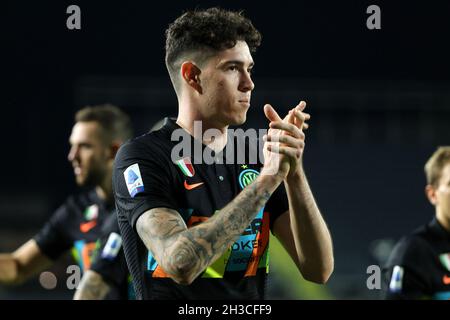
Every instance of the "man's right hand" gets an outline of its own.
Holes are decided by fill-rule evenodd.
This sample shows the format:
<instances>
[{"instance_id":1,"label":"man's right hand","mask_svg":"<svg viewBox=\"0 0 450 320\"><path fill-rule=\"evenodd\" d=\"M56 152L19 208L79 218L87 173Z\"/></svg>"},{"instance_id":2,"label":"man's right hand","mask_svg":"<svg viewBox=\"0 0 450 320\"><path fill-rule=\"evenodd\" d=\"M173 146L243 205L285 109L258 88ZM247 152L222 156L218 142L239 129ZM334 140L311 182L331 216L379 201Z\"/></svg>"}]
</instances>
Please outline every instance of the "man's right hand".
<instances>
[{"instance_id":1,"label":"man's right hand","mask_svg":"<svg viewBox=\"0 0 450 320\"><path fill-rule=\"evenodd\" d=\"M14 283L18 275L17 265L16 262L11 254L0 254L0 283L5 284L9 284Z\"/></svg>"},{"instance_id":2,"label":"man's right hand","mask_svg":"<svg viewBox=\"0 0 450 320\"><path fill-rule=\"evenodd\" d=\"M49 267L50 267L53 262L42 253L39 247L34 239L31 239L24 244L11 254L0 254L0 284L19 284Z\"/></svg>"}]
</instances>

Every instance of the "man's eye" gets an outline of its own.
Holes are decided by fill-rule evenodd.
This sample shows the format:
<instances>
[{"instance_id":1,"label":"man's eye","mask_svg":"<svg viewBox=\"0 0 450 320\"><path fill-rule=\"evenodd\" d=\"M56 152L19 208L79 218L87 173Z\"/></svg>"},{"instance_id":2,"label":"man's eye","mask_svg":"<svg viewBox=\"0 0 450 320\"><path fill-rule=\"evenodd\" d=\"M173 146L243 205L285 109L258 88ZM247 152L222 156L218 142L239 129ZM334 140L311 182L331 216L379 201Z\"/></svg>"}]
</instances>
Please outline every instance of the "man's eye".
<instances>
[{"instance_id":1,"label":"man's eye","mask_svg":"<svg viewBox=\"0 0 450 320\"><path fill-rule=\"evenodd\" d=\"M90 149L92 146L93 145L87 144L80 144L79 147L85 149Z\"/></svg>"},{"instance_id":2,"label":"man's eye","mask_svg":"<svg viewBox=\"0 0 450 320\"><path fill-rule=\"evenodd\" d=\"M237 66L231 66L230 65L229 70L234 71L238 70Z\"/></svg>"}]
</instances>

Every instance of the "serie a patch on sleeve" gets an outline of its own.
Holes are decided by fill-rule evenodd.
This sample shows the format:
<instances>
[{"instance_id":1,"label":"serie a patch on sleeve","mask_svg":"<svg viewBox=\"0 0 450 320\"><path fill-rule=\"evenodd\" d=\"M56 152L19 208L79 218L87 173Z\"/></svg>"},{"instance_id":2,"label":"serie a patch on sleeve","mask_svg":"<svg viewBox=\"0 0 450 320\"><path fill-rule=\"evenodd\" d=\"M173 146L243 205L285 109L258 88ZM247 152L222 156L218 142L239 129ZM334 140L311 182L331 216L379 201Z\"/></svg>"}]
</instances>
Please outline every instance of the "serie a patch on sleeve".
<instances>
[{"instance_id":1,"label":"serie a patch on sleeve","mask_svg":"<svg viewBox=\"0 0 450 320\"><path fill-rule=\"evenodd\" d=\"M402 290L402 286L403 282L404 271L403 267L397 265L395 266L394 266L390 282L389 286L389 290L392 292L399 292Z\"/></svg>"},{"instance_id":2,"label":"serie a patch on sleeve","mask_svg":"<svg viewBox=\"0 0 450 320\"><path fill-rule=\"evenodd\" d=\"M142 177L140 171L139 166L137 163L128 167L124 172L124 177L126 182L127 188L131 197L135 197L138 193L140 193L144 191L144 186Z\"/></svg>"},{"instance_id":3,"label":"serie a patch on sleeve","mask_svg":"<svg viewBox=\"0 0 450 320\"><path fill-rule=\"evenodd\" d=\"M117 257L118 254L120 250L122 243L122 239L120 235L114 232L112 232L109 236L105 246L104 247L101 255L102 259L111 260Z\"/></svg>"}]
</instances>

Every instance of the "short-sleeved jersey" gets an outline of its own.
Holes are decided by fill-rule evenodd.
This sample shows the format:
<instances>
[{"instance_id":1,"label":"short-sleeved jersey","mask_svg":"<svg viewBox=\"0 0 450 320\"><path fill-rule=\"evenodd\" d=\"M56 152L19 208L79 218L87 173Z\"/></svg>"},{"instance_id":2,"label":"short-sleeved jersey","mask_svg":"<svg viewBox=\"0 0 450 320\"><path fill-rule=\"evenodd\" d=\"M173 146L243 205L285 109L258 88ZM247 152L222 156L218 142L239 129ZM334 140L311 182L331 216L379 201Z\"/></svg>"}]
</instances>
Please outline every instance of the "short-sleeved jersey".
<instances>
[{"instance_id":1,"label":"short-sleeved jersey","mask_svg":"<svg viewBox=\"0 0 450 320\"><path fill-rule=\"evenodd\" d=\"M111 290L107 297L110 299L134 299L134 291L132 287L131 277L128 270L122 245L122 237L121 237L116 214L112 214L106 220L102 229L102 235L99 239L99 248L92 262L91 269L101 275L104 281L106 281L110 286Z\"/></svg>"},{"instance_id":2,"label":"short-sleeved jersey","mask_svg":"<svg viewBox=\"0 0 450 320\"><path fill-rule=\"evenodd\" d=\"M446 231L439 223L435 217L430 223L418 229L409 236L402 238L393 250L384 269L385 291L385 299L427 299L446 300L450 299L450 232Z\"/></svg>"},{"instance_id":3,"label":"short-sleeved jersey","mask_svg":"<svg viewBox=\"0 0 450 320\"><path fill-rule=\"evenodd\" d=\"M91 264L97 253L101 245L101 238L104 232L105 223L110 219L116 217L114 205L109 205L99 198L94 190L89 190L79 194L70 196L56 211L34 238L42 253L51 259L56 260L64 253L71 249L74 258L77 262L83 272L91 268ZM106 298L116 298L121 295L127 295L126 290L125 293L114 293Z\"/></svg>"},{"instance_id":4,"label":"short-sleeved jersey","mask_svg":"<svg viewBox=\"0 0 450 320\"><path fill-rule=\"evenodd\" d=\"M113 175L113 186L120 229L122 233L125 253L129 269L133 277L137 299L264 299L269 257L268 253L270 229L277 217L288 210L287 196L283 184L279 187L243 233L222 256L206 269L188 286L180 285L173 281L162 269L139 237L135 229L138 218L149 209L161 207L176 210L189 228L208 219L230 202L248 185L258 176L261 166L258 157L252 159L249 149L256 148L256 143L238 139L235 135L229 136L227 144L222 152L215 154L209 148L198 142L171 119L160 130L149 133L134 139L122 146L117 155ZM172 160L172 151L176 152L181 142L170 137L180 135L182 131L183 141L191 143L187 153L180 151ZM211 163L199 158L195 148L200 148L202 153L208 152L216 159Z\"/></svg>"}]
</instances>

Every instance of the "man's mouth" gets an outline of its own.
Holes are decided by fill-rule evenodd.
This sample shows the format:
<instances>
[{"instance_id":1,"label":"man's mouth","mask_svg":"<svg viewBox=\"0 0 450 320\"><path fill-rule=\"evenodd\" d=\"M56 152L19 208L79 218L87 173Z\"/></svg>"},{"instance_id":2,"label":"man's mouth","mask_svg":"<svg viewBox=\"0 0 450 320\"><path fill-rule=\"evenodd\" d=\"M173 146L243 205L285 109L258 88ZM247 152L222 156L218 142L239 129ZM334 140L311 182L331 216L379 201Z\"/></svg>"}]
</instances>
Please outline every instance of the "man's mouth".
<instances>
[{"instance_id":1,"label":"man's mouth","mask_svg":"<svg viewBox=\"0 0 450 320\"><path fill-rule=\"evenodd\" d=\"M239 100L239 103L244 104L249 106L250 104L250 100L248 99L243 99Z\"/></svg>"}]
</instances>

